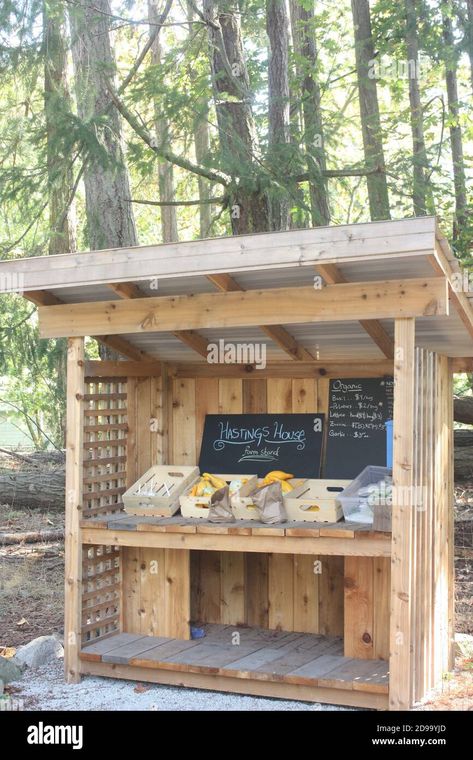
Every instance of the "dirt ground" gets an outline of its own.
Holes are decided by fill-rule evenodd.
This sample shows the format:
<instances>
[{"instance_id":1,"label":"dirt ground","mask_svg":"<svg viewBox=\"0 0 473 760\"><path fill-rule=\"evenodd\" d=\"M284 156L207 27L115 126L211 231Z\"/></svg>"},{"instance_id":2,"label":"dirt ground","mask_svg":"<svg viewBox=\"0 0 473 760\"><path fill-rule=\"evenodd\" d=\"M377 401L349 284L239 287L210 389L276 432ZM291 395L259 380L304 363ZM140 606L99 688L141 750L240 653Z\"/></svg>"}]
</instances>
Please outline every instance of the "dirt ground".
<instances>
[{"instance_id":1,"label":"dirt ground","mask_svg":"<svg viewBox=\"0 0 473 760\"><path fill-rule=\"evenodd\" d=\"M28 642L38 636L56 632L62 634L63 628L63 597L64 546L62 540L45 543L0 545L0 654L3 647L17 647ZM447 675L434 695L416 709L423 710L473 710L473 658L457 660L455 673ZM27 531L56 530L63 528L63 514L55 512L43 514L35 510L15 510L8 506L0 505L0 533L19 533ZM462 630L471 628L463 617ZM468 577L468 589L471 598L472 580ZM465 584L465 575L462 569L461 584ZM470 496L473 503L473 488Z\"/></svg>"},{"instance_id":2,"label":"dirt ground","mask_svg":"<svg viewBox=\"0 0 473 760\"><path fill-rule=\"evenodd\" d=\"M64 546L62 541L47 543L17 544L0 546L0 646L10 646L17 647L28 642L37 636L57 632L63 634L63 601ZM14 533L60 529L64 527L64 517L62 513L41 513L36 510L16 510L4 505L0 507L0 533Z\"/></svg>"}]
</instances>

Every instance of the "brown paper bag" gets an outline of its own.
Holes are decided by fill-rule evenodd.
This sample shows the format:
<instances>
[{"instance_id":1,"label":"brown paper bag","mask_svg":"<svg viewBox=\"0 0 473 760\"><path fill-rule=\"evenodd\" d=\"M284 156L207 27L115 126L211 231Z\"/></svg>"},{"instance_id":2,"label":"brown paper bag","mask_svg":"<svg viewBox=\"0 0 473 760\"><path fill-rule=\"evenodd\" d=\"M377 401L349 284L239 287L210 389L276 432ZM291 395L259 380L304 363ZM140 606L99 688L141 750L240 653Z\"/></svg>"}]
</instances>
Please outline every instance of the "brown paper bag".
<instances>
[{"instance_id":1,"label":"brown paper bag","mask_svg":"<svg viewBox=\"0 0 473 760\"><path fill-rule=\"evenodd\" d=\"M285 522L287 519L286 511L284 505L281 484L277 481L261 488L255 490L251 495L254 504L258 510L261 522L267 524L271 524Z\"/></svg>"},{"instance_id":2,"label":"brown paper bag","mask_svg":"<svg viewBox=\"0 0 473 760\"><path fill-rule=\"evenodd\" d=\"M208 519L212 523L232 522L237 521L231 509L229 490L229 486L226 486L212 493Z\"/></svg>"}]
</instances>

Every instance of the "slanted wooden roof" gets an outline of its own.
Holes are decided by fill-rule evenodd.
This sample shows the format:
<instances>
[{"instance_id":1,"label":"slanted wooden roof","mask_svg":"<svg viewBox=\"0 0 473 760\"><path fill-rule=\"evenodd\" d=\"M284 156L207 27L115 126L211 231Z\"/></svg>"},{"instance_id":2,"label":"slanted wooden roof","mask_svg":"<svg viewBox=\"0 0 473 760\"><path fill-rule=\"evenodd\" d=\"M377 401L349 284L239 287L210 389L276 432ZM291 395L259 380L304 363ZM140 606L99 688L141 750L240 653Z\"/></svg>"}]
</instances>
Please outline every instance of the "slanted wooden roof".
<instances>
[{"instance_id":1,"label":"slanted wooden roof","mask_svg":"<svg viewBox=\"0 0 473 760\"><path fill-rule=\"evenodd\" d=\"M96 335L134 360L154 358L173 363L204 361L207 343L222 339L233 342L266 342L268 361L335 361L392 359L394 317L416 316L416 344L452 357L473 356L473 311L466 293L457 292L453 277L460 267L432 216L420 218L211 239L180 243L31 258L0 262L0 281L20 285L24 296L40 305L39 316L41 336Z\"/></svg>"}]
</instances>

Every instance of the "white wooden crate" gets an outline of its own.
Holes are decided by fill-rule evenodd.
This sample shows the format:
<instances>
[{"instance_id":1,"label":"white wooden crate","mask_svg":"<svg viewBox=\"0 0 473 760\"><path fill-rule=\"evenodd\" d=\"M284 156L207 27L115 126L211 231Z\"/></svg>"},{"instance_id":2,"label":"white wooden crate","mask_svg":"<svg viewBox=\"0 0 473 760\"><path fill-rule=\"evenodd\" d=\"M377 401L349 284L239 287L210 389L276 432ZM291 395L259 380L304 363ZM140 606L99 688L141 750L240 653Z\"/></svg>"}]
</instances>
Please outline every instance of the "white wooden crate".
<instances>
[{"instance_id":1,"label":"white wooden crate","mask_svg":"<svg viewBox=\"0 0 473 760\"><path fill-rule=\"evenodd\" d=\"M191 496L190 492L194 484L199 481L200 475L185 488L185 493L181 493L180 498L181 513L184 517L208 519L209 509L211 501L211 496ZM240 490L239 495L243 492L248 493L255 489L257 482L257 475L214 474L223 480L228 484L233 480L238 480L247 479ZM231 497L231 503L233 509L233 500L237 495Z\"/></svg>"},{"instance_id":2,"label":"white wooden crate","mask_svg":"<svg viewBox=\"0 0 473 760\"><path fill-rule=\"evenodd\" d=\"M251 494L257 484L252 482L244 484L237 495L233 496L231 499L232 510L235 517L242 520L259 520L260 516L259 512L255 506ZM297 478L295 478L288 481L295 489L300 487L300 486L307 481ZM262 479L258 479L258 484L261 484Z\"/></svg>"},{"instance_id":3,"label":"white wooden crate","mask_svg":"<svg viewBox=\"0 0 473 760\"><path fill-rule=\"evenodd\" d=\"M128 514L156 516L172 516L179 508L179 497L189 484L194 482L199 473L198 467L174 465L155 465L145 472L122 496L125 510Z\"/></svg>"},{"instance_id":4,"label":"white wooden crate","mask_svg":"<svg viewBox=\"0 0 473 760\"><path fill-rule=\"evenodd\" d=\"M334 480L308 479L292 492L284 495L284 499L288 520L293 521L326 522L338 522L343 516L343 511L337 496L351 483L351 480Z\"/></svg>"}]
</instances>

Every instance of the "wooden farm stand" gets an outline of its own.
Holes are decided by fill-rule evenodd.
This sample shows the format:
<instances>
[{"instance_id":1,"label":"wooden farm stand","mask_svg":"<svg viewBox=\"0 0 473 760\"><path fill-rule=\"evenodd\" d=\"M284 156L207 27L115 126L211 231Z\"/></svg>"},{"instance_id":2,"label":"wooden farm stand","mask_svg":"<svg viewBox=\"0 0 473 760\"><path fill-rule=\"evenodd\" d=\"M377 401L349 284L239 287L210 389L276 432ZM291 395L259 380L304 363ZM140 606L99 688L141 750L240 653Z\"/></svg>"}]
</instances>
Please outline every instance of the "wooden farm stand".
<instances>
[{"instance_id":1,"label":"wooden farm stand","mask_svg":"<svg viewBox=\"0 0 473 760\"><path fill-rule=\"evenodd\" d=\"M473 313L467 296L456 288L457 264L433 218L423 218L25 259L0 263L0 275L22 288L24 296L38 305L41 337L68 337L65 664L67 681L94 674L226 691L379 708L408 708L440 680L453 664L452 371L473 368ZM251 521L220 526L176 517L165 519L126 516L120 499L124 491L153 463L196 464L205 413L327 412L329 378L394 375L394 482L403 496L393 506L392 536L349 523L266 526ZM267 368L207 364L207 342L220 340L267 343ZM84 361L84 336L94 336L126 357L123 361ZM189 621L202 621L208 631L204 640L190 641ZM422 509L413 508L413 492L422 488Z\"/></svg>"}]
</instances>

